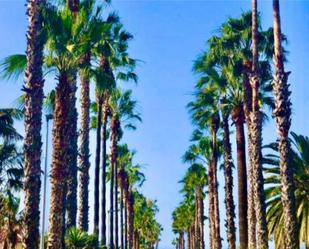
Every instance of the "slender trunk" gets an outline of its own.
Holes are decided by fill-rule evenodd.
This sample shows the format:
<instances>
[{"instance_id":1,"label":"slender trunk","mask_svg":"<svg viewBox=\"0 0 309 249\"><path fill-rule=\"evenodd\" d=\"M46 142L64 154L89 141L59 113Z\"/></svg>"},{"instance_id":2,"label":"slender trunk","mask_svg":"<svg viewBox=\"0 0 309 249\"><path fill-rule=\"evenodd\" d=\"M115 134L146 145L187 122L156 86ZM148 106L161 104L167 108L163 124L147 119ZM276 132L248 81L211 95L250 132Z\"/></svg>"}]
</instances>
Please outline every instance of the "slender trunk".
<instances>
[{"instance_id":1,"label":"slender trunk","mask_svg":"<svg viewBox=\"0 0 309 249\"><path fill-rule=\"evenodd\" d=\"M210 249L214 249L215 234L215 230L214 211L214 200L213 195L214 191L213 186L213 181L214 173L213 164L210 160L208 168L208 189L209 195L208 193L209 205L208 211L209 229L209 243ZM194 243L193 248L195 248L195 244ZM194 235L195 238L195 233L193 233Z\"/></svg>"},{"instance_id":2,"label":"slender trunk","mask_svg":"<svg viewBox=\"0 0 309 249\"><path fill-rule=\"evenodd\" d=\"M22 247L25 249L37 249L39 246L39 241L40 235L39 231L40 219L40 212L39 208L40 202L41 176L41 155L42 143L41 132L42 120L43 90L44 82L42 73L44 40L42 36L42 9L45 4L45 0L28 0L27 9L28 20L27 43L27 64L25 72L25 83L23 89L26 93L25 101L24 122L25 131L24 144L24 193L23 228Z\"/></svg>"},{"instance_id":3,"label":"slender trunk","mask_svg":"<svg viewBox=\"0 0 309 249\"><path fill-rule=\"evenodd\" d=\"M67 216L66 225L67 228L74 227L76 226L77 206L77 168L78 146L77 148L78 138L77 129L78 115L76 107L76 92L77 88L76 83L76 73L70 80L71 91L70 94L70 102L69 121L70 119L69 126L70 138L69 149L66 162L68 162L69 166L68 178L67 182L66 203L66 212Z\"/></svg>"},{"instance_id":4,"label":"slender trunk","mask_svg":"<svg viewBox=\"0 0 309 249\"><path fill-rule=\"evenodd\" d=\"M254 184L252 166L253 164L251 160L252 148L251 142L250 118L250 114L252 111L252 88L250 84L250 80L249 78L251 73L252 67L251 63L245 60L243 67L243 82L245 91L244 98L244 109L245 117L247 125L248 137L248 153L249 157L248 182L248 194L247 198L248 208L247 214L248 229L247 233L248 239L248 243L246 248L252 249L256 249L256 223L255 210L254 193L253 182Z\"/></svg>"},{"instance_id":5,"label":"slender trunk","mask_svg":"<svg viewBox=\"0 0 309 249\"><path fill-rule=\"evenodd\" d=\"M66 186L66 225L64 229L76 226L77 208L77 187L78 189L77 176L78 172L77 167L78 147L77 142L78 144L78 136L77 131L78 115L76 107L77 75L76 71L70 79L71 91L70 96L69 96L71 103L69 114L70 123L69 128L70 136L70 140L69 149L66 161L69 163L68 178ZM78 0L74 0L72 4L69 4L69 6L75 21L77 15L79 2Z\"/></svg>"},{"instance_id":6,"label":"slender trunk","mask_svg":"<svg viewBox=\"0 0 309 249\"><path fill-rule=\"evenodd\" d=\"M115 237L115 248L118 249L119 245L119 225L118 202L118 163L116 159L114 172L115 184L115 203Z\"/></svg>"},{"instance_id":7,"label":"slender trunk","mask_svg":"<svg viewBox=\"0 0 309 249\"><path fill-rule=\"evenodd\" d=\"M130 189L129 193L128 206L128 226L129 224L128 231L129 249L133 249L133 245L134 233L134 208L133 210L134 204L134 199L132 191Z\"/></svg>"},{"instance_id":8,"label":"slender trunk","mask_svg":"<svg viewBox=\"0 0 309 249\"><path fill-rule=\"evenodd\" d=\"M275 108L273 114L276 120L279 146L278 148L280 156L279 164L280 168L281 184L281 197L284 213L284 225L286 249L295 249L299 248L298 233L295 204L293 176L293 172L289 158L289 153L290 147L288 139L289 131L291 124L291 105L288 78L289 72L285 72L284 67L281 40L281 32L280 15L279 0L273 0L274 28L274 58L275 72L273 82L273 91L275 98Z\"/></svg>"},{"instance_id":9,"label":"slender trunk","mask_svg":"<svg viewBox=\"0 0 309 249\"><path fill-rule=\"evenodd\" d=\"M204 235L204 212L203 197L202 188L199 186L198 186L197 190L198 210L198 221L199 235L200 239L199 243L200 247L198 248L203 249L205 248Z\"/></svg>"},{"instance_id":10,"label":"slender trunk","mask_svg":"<svg viewBox=\"0 0 309 249\"><path fill-rule=\"evenodd\" d=\"M101 237L102 241L101 242L102 246L106 246L106 204L107 206L106 197L106 179L107 159L107 131L108 113L108 109L106 105L104 105L103 118L102 142L102 198L101 209L102 207L101 214Z\"/></svg>"},{"instance_id":11,"label":"slender trunk","mask_svg":"<svg viewBox=\"0 0 309 249\"><path fill-rule=\"evenodd\" d=\"M179 231L179 237L180 249L184 249L184 243L185 245L184 238L184 232L183 231Z\"/></svg>"},{"instance_id":12,"label":"slender trunk","mask_svg":"<svg viewBox=\"0 0 309 249\"><path fill-rule=\"evenodd\" d=\"M97 237L99 234L99 186L100 166L101 145L101 138L102 118L102 110L103 100L102 96L98 92L97 94L97 117L96 138L96 150L95 163L95 167L94 178L95 176L94 191L94 232L93 232Z\"/></svg>"},{"instance_id":13,"label":"slender trunk","mask_svg":"<svg viewBox=\"0 0 309 249\"><path fill-rule=\"evenodd\" d=\"M80 134L80 139L79 154L80 152L79 163L80 172L79 179L79 201L78 224L80 229L84 231L88 232L89 214L89 176L90 160L89 162L90 154L89 143L90 121L90 111L89 113L90 105L90 81L88 76L86 72L80 72L81 91L80 96L81 111ZM87 67L90 67L90 53L87 53L83 59L82 64L87 65Z\"/></svg>"},{"instance_id":14,"label":"slender trunk","mask_svg":"<svg viewBox=\"0 0 309 249\"><path fill-rule=\"evenodd\" d=\"M196 233L196 236L195 240L197 248L200 248L200 237L199 220L199 202L198 200L199 196L198 196L199 194L196 186L195 191L195 208L194 221L194 225Z\"/></svg>"},{"instance_id":15,"label":"slender trunk","mask_svg":"<svg viewBox=\"0 0 309 249\"><path fill-rule=\"evenodd\" d=\"M248 206L247 201L247 181L246 158L246 151L245 147L246 143L245 141L244 124L244 115L243 106L241 105L234 108L232 115L236 128L236 136L237 154L237 158L238 192L238 207L239 227L240 249L247 249L248 241L248 229L247 210Z\"/></svg>"},{"instance_id":16,"label":"slender trunk","mask_svg":"<svg viewBox=\"0 0 309 249\"><path fill-rule=\"evenodd\" d=\"M220 118L219 120L219 115L217 115L213 117L211 126L212 140L212 160L211 164L213 164L213 177L212 181L213 189L213 200L214 214L215 234L215 239L214 248L217 249L221 249L222 245L220 233L220 222L219 201L218 191L217 172L217 163L218 159L217 144L217 133L219 126Z\"/></svg>"},{"instance_id":17,"label":"slender trunk","mask_svg":"<svg viewBox=\"0 0 309 249\"><path fill-rule=\"evenodd\" d=\"M124 191L122 185L120 188L120 227L121 243L121 249L125 249L124 242Z\"/></svg>"},{"instance_id":18,"label":"slender trunk","mask_svg":"<svg viewBox=\"0 0 309 249\"><path fill-rule=\"evenodd\" d=\"M262 153L261 149L262 143L262 130L261 115L258 100L259 92L259 87L258 60L258 52L257 29L257 0L252 0L252 53L253 55L252 72L250 76L250 83L252 90L252 110L250 113L250 120L249 124L250 136L251 151L250 158L251 156L250 163L252 164L250 168L253 172L253 181L255 210L255 214L257 227L257 242L258 248L264 249L268 249L268 237L266 217L266 210L264 190L264 181L262 169Z\"/></svg>"},{"instance_id":19,"label":"slender trunk","mask_svg":"<svg viewBox=\"0 0 309 249\"><path fill-rule=\"evenodd\" d=\"M51 195L49 219L48 249L61 249L63 246L64 230L63 232L64 222L64 216L65 209L64 204L66 199L66 195L65 191L67 179L68 171L67 157L68 153L70 137L69 125L69 114L71 103L69 96L71 91L70 81L67 74L64 72L60 72L59 78L59 82L56 88L55 103L53 130L53 146L51 173Z\"/></svg>"},{"instance_id":20,"label":"slender trunk","mask_svg":"<svg viewBox=\"0 0 309 249\"><path fill-rule=\"evenodd\" d=\"M117 198L116 192L114 195L114 191L117 192L116 187L118 187L117 184L116 173L117 175L117 161L118 153L117 148L118 138L119 120L115 117L113 117L110 124L111 128L111 176L110 197L111 206L110 215L110 248L113 249L114 247L114 228L116 229L117 225L114 227L114 213L116 213L117 208L116 206L118 202L114 200L114 196L116 196ZM115 218L115 222L117 220L118 222L117 214ZM118 238L115 237L115 243ZM116 249L118 249L117 246ZM115 208L114 206L115 203ZM116 237L116 232L115 235Z\"/></svg>"},{"instance_id":21,"label":"slender trunk","mask_svg":"<svg viewBox=\"0 0 309 249\"><path fill-rule=\"evenodd\" d=\"M125 223L124 231L125 237L123 238L125 238L124 242L125 246L125 249L128 249L128 188L127 184L125 184L124 187L124 225ZM126 182L126 180L124 181Z\"/></svg>"},{"instance_id":22,"label":"slender trunk","mask_svg":"<svg viewBox=\"0 0 309 249\"><path fill-rule=\"evenodd\" d=\"M227 240L229 249L236 249L236 243L235 212L235 208L233 194L233 177L232 166L233 166L231 150L230 135L228 117L229 116L223 113L223 124L224 136L223 140L224 160L224 166L225 188L225 194L226 216L226 224L225 224L227 231Z\"/></svg>"}]
</instances>

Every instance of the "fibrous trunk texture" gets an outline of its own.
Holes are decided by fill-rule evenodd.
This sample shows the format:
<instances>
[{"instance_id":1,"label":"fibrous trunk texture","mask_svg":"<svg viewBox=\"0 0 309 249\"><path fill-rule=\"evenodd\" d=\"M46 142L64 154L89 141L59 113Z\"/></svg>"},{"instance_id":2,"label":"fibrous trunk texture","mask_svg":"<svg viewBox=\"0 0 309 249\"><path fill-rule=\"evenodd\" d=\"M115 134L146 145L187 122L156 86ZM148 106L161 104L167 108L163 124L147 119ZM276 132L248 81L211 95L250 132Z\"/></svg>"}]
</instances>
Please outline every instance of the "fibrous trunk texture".
<instances>
[{"instance_id":1,"label":"fibrous trunk texture","mask_svg":"<svg viewBox=\"0 0 309 249\"><path fill-rule=\"evenodd\" d=\"M95 166L95 170L94 174L95 178L94 201L94 234L99 235L99 186L100 170L100 166L101 146L101 138L102 118L102 111L103 99L101 94L97 92L96 96L97 102L97 117L96 138L96 145Z\"/></svg>"},{"instance_id":2,"label":"fibrous trunk texture","mask_svg":"<svg viewBox=\"0 0 309 249\"><path fill-rule=\"evenodd\" d=\"M115 201L114 213L115 217L115 248L118 248L119 246L119 223L118 206L118 170L117 153L116 155L116 160L114 164L114 169L115 187L114 193L115 195L114 199Z\"/></svg>"},{"instance_id":3,"label":"fibrous trunk texture","mask_svg":"<svg viewBox=\"0 0 309 249\"><path fill-rule=\"evenodd\" d=\"M45 0L28 0L27 11L28 18L27 45L27 66L25 72L25 81L24 90L26 93L25 101L24 122L25 131L24 144L24 195L25 193L23 216L23 230L22 245L24 249L34 249L38 248L40 235L39 231L40 219L40 215L39 206L40 202L41 176L41 153L42 143L41 132L42 120L43 88L44 82L42 72L44 40L42 36L42 9L45 4Z\"/></svg>"},{"instance_id":4,"label":"fibrous trunk texture","mask_svg":"<svg viewBox=\"0 0 309 249\"><path fill-rule=\"evenodd\" d=\"M208 210L209 230L209 245L210 249L214 249L215 231L214 211L214 201L213 196L214 191L213 184L212 185L214 174L213 164L210 160L208 168L208 193L209 191L208 198L209 207ZM193 243L192 247L195 248L195 246Z\"/></svg>"},{"instance_id":5,"label":"fibrous trunk texture","mask_svg":"<svg viewBox=\"0 0 309 249\"><path fill-rule=\"evenodd\" d=\"M279 0L273 0L274 28L274 58L275 72L273 80L273 91L275 98L275 108L273 114L275 118L277 126L278 140L279 145L278 149L280 156L279 167L280 165L281 189L281 198L283 206L284 216L284 225L286 249L295 249L299 248L297 220L296 219L295 199L294 192L293 173L289 159L289 153L290 147L288 137L289 131L291 124L291 105L288 78L289 73L284 71L282 48L281 41L281 28L280 17Z\"/></svg>"},{"instance_id":6,"label":"fibrous trunk texture","mask_svg":"<svg viewBox=\"0 0 309 249\"><path fill-rule=\"evenodd\" d=\"M244 109L245 117L247 125L248 139L248 149L249 161L248 166L249 164L248 175L248 203L248 220L247 218L248 226L248 236L247 234L248 242L248 249L256 249L256 225L255 208L254 197L253 174L252 165L251 158L252 160L251 154L252 148L251 144L250 117L250 113L252 110L252 89L250 83L249 75L251 75L252 65L246 61L243 66L243 75L244 95Z\"/></svg>"},{"instance_id":7,"label":"fibrous trunk texture","mask_svg":"<svg viewBox=\"0 0 309 249\"><path fill-rule=\"evenodd\" d=\"M67 161L69 165L68 178L67 182L66 205L66 227L68 228L76 226L77 208L77 170L78 145L77 147L78 139L77 129L78 115L76 105L76 92L77 88L76 83L76 73L70 80L70 85L71 89L69 99L70 97L69 124L70 141L67 158L66 162Z\"/></svg>"},{"instance_id":8,"label":"fibrous trunk texture","mask_svg":"<svg viewBox=\"0 0 309 249\"><path fill-rule=\"evenodd\" d=\"M108 113L108 108L105 103L103 106L103 120L102 141L102 194L101 215L101 243L103 246L106 245L106 204L107 206L106 199L106 178L107 158L107 144L106 146L107 140L107 131Z\"/></svg>"},{"instance_id":9,"label":"fibrous trunk texture","mask_svg":"<svg viewBox=\"0 0 309 249\"><path fill-rule=\"evenodd\" d=\"M49 222L48 249L59 249L63 248L64 234L64 220L66 193L66 184L68 172L68 167L67 158L69 147L70 137L70 128L69 130L70 123L69 114L71 103L69 96L71 91L70 78L66 72L61 72L59 76L59 82L56 88L54 117L53 130L53 144L51 178L51 192Z\"/></svg>"},{"instance_id":10,"label":"fibrous trunk texture","mask_svg":"<svg viewBox=\"0 0 309 249\"><path fill-rule=\"evenodd\" d=\"M230 135L228 117L229 116L223 113L223 124L224 136L223 141L224 157L224 166L225 188L225 194L226 216L226 224L225 224L227 231L227 240L229 249L236 249L236 243L235 212L235 208L233 194L233 177L232 168L233 166L231 150Z\"/></svg>"},{"instance_id":11,"label":"fibrous trunk texture","mask_svg":"<svg viewBox=\"0 0 309 249\"><path fill-rule=\"evenodd\" d=\"M110 127L111 133L111 174L110 195L111 208L110 213L110 248L113 249L114 247L114 229L118 226L114 226L114 215L116 208L115 204L117 204L117 203L114 199L114 193L116 184L115 183L115 178L117 163L118 152L117 149L118 140L119 120L115 117L113 117L111 121Z\"/></svg>"},{"instance_id":12,"label":"fibrous trunk texture","mask_svg":"<svg viewBox=\"0 0 309 249\"><path fill-rule=\"evenodd\" d=\"M79 178L79 203L78 224L80 229L87 232L88 231L89 215L89 176L90 160L89 162L90 155L89 142L90 120L90 87L89 85L90 81L88 76L86 72L80 72L81 90L80 100L81 108L80 134L79 156L79 167L80 171ZM82 64L90 66L90 55L88 52L83 59Z\"/></svg>"},{"instance_id":13,"label":"fibrous trunk texture","mask_svg":"<svg viewBox=\"0 0 309 249\"><path fill-rule=\"evenodd\" d=\"M237 174L238 180L237 178L238 184L238 207L239 227L239 231L240 249L247 249L248 239L248 231L247 210L248 206L247 201L247 181L246 158L245 140L244 125L244 113L243 106L241 105L234 108L232 113L232 117L236 127L236 135L237 157Z\"/></svg>"},{"instance_id":14,"label":"fibrous trunk texture","mask_svg":"<svg viewBox=\"0 0 309 249\"><path fill-rule=\"evenodd\" d=\"M134 230L134 198L133 194L131 190L129 190L128 201L128 233L129 249L133 249Z\"/></svg>"},{"instance_id":15,"label":"fibrous trunk texture","mask_svg":"<svg viewBox=\"0 0 309 249\"><path fill-rule=\"evenodd\" d=\"M119 248L123 249L125 248L124 241L124 193L122 185L120 188L120 229L121 243L121 247Z\"/></svg>"},{"instance_id":16,"label":"fibrous trunk texture","mask_svg":"<svg viewBox=\"0 0 309 249\"><path fill-rule=\"evenodd\" d=\"M212 183L213 193L213 205L214 227L214 249L221 249L222 245L220 233L220 222L219 201L218 191L217 170L217 163L218 159L217 144L217 134L220 122L219 115L217 115L212 118L211 128L212 140L212 159L211 161L213 173Z\"/></svg>"},{"instance_id":17,"label":"fibrous trunk texture","mask_svg":"<svg viewBox=\"0 0 309 249\"><path fill-rule=\"evenodd\" d=\"M251 188L253 184L253 192L250 188L250 193L254 192L254 198L255 212L257 236L257 242L258 248L264 249L268 249L268 237L266 217L266 210L264 188L264 181L262 167L262 153L261 149L262 143L262 130L261 115L258 101L259 91L259 85L260 81L258 71L258 55L257 26L257 0L252 0L252 51L253 57L252 68L252 72L250 76L250 83L252 91L252 109L250 113L249 131L250 133L249 139L250 147L250 161L251 165L250 167L252 179L250 179L251 183Z\"/></svg>"}]
</instances>

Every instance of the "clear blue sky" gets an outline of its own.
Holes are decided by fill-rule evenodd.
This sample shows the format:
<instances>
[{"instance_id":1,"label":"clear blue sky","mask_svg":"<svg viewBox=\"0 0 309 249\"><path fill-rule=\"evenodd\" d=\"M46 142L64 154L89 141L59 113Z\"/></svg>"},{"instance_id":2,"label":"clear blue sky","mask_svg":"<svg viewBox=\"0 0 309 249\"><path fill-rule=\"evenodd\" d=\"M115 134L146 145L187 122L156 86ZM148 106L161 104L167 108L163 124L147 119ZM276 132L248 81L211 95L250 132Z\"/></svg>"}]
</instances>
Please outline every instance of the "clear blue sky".
<instances>
[{"instance_id":1,"label":"clear blue sky","mask_svg":"<svg viewBox=\"0 0 309 249\"><path fill-rule=\"evenodd\" d=\"M163 224L164 230L160 248L170 248L173 237L170 227L171 223L171 212L180 200L179 187L178 181L184 173L186 166L182 164L180 158L189 144L189 139L192 129L185 106L190 99L195 79L191 71L193 61L196 56L204 47L206 41L217 29L222 22L229 16L236 17L243 11L250 9L250 1L234 1L230 0L220 1L163 1L114 1L112 7L117 10L128 30L134 34L135 38L131 45L131 55L143 61L138 68L139 84L134 91L143 115L143 122L136 132L130 132L125 136L125 140L130 146L138 151L135 161L146 165L144 169L147 177L143 190L147 196L157 199L160 209L158 219ZM308 81L309 49L309 1L288 1L282 0L282 28L289 41L288 49L290 53L287 69L293 71L290 78L293 106L293 121L292 130L309 136L308 123L309 86ZM25 33L26 29L25 0L0 0L0 58L16 53L23 53L25 49ZM0 107L8 107L20 94L21 83L11 83L0 82ZM264 27L269 27L272 22L272 12L271 1L259 1L259 9L262 14ZM272 119L267 125L264 131L264 141L269 142L275 140L275 130ZM219 174L222 222L224 218L223 189L222 171ZM51 87L53 80L48 80L47 84ZM92 146L94 143L94 137L92 133ZM93 191L89 197L93 198Z\"/></svg>"}]
</instances>

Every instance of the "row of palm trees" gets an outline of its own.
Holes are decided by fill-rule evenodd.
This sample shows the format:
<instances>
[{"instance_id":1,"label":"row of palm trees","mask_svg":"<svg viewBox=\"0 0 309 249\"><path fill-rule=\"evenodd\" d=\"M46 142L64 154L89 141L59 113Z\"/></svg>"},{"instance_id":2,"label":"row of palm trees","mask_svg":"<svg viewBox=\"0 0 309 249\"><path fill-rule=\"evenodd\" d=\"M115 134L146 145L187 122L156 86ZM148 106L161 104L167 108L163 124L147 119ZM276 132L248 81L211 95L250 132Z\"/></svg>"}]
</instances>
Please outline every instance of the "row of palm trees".
<instances>
[{"instance_id":1,"label":"row of palm trees","mask_svg":"<svg viewBox=\"0 0 309 249\"><path fill-rule=\"evenodd\" d=\"M90 147L89 134L91 129L96 130L96 142L94 178L94 228L93 233L96 238L95 249L100 245L112 248L153 248L157 245L162 229L155 216L158 211L156 202L146 198L139 189L144 179L139 166L133 163L134 152L130 151L127 145L119 144L125 129L135 130L137 122L142 121L137 110L137 101L133 99L131 90L124 90L119 87L119 82L128 81L138 81L134 70L137 62L128 55L128 43L133 37L124 28L116 14L112 13L105 17L106 3L100 3L93 0L48 1L28 0L27 9L28 20L27 45L26 55L15 55L5 58L2 64L3 77L11 78L24 72L25 76L24 93L20 98L25 127L23 154L23 172L24 208L22 214L22 248L32 249L39 248L40 201L42 140L41 135L43 110L48 110L53 120L52 149L52 158L50 178L51 190L48 231L46 247L52 249L71 248L72 240L65 238L65 233L83 235L89 231L89 191ZM57 82L54 89L44 97L44 83L49 79L45 76L51 73ZM77 110L76 92L80 87L80 116ZM95 82L95 101L91 102L91 82ZM109 191L110 209L107 211L107 184L109 180ZM109 141L110 147L109 154L107 147ZM109 216L109 228L106 227ZM98 189L101 181L102 189ZM76 226L80 231L76 232Z\"/></svg>"},{"instance_id":2,"label":"row of palm trees","mask_svg":"<svg viewBox=\"0 0 309 249\"><path fill-rule=\"evenodd\" d=\"M219 160L223 157L226 221L226 236L228 248L236 249L236 226L239 234L239 249L269 248L269 239L274 238L276 242L276 248L296 249L303 241L307 245L307 236L303 237L299 234L304 232L299 226L297 217L295 196L298 191L294 189L293 164L293 157L290 146L289 133L291 122L291 105L288 78L289 72L284 71L285 51L282 44L287 39L281 32L280 19L279 0L273 0L274 23L273 28L262 30L261 19L257 9L257 0L252 0L252 11L243 13L238 19L230 18L220 26L219 33L208 40L207 48L196 60L194 64L194 70L199 77L195 87L194 100L187 105L195 128L191 140L192 144L183 157L184 161L190 165L182 182L183 201L175 210L173 214L173 229L178 234L176 244L179 249L185 248L184 234L187 233L188 248L205 248L204 235L204 212L203 203L206 185L208 197L209 248L214 249L222 248L222 241L220 227L220 214L217 173ZM271 108L277 127L277 150L279 157L276 178L277 182L273 182L274 177L270 177L267 170L263 176L262 133L263 123L267 117L266 107ZM231 152L230 127L230 119L235 127L236 136L238 201L238 227L235 223L235 204L233 196L233 161ZM276 193L270 189L264 191L265 183L275 183ZM274 210L280 205L282 212L280 223L274 216L278 217ZM245 134L245 124L248 130ZM246 133L248 142L246 147ZM273 168L270 172L275 173Z\"/></svg>"}]
</instances>

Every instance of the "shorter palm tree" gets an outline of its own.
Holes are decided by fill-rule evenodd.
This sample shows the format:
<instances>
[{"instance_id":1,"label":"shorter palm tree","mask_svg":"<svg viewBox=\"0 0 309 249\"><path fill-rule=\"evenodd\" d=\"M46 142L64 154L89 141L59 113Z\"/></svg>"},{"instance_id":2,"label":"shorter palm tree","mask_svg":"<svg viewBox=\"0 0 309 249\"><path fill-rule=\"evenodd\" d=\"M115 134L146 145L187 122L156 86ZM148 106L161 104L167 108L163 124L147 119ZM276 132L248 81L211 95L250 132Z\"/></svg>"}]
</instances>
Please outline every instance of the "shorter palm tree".
<instances>
[{"instance_id":1,"label":"shorter palm tree","mask_svg":"<svg viewBox=\"0 0 309 249\"><path fill-rule=\"evenodd\" d=\"M97 239L95 235L89 235L85 232L73 227L67 231L65 237L65 244L67 249L94 249L98 247L96 247Z\"/></svg>"}]
</instances>

